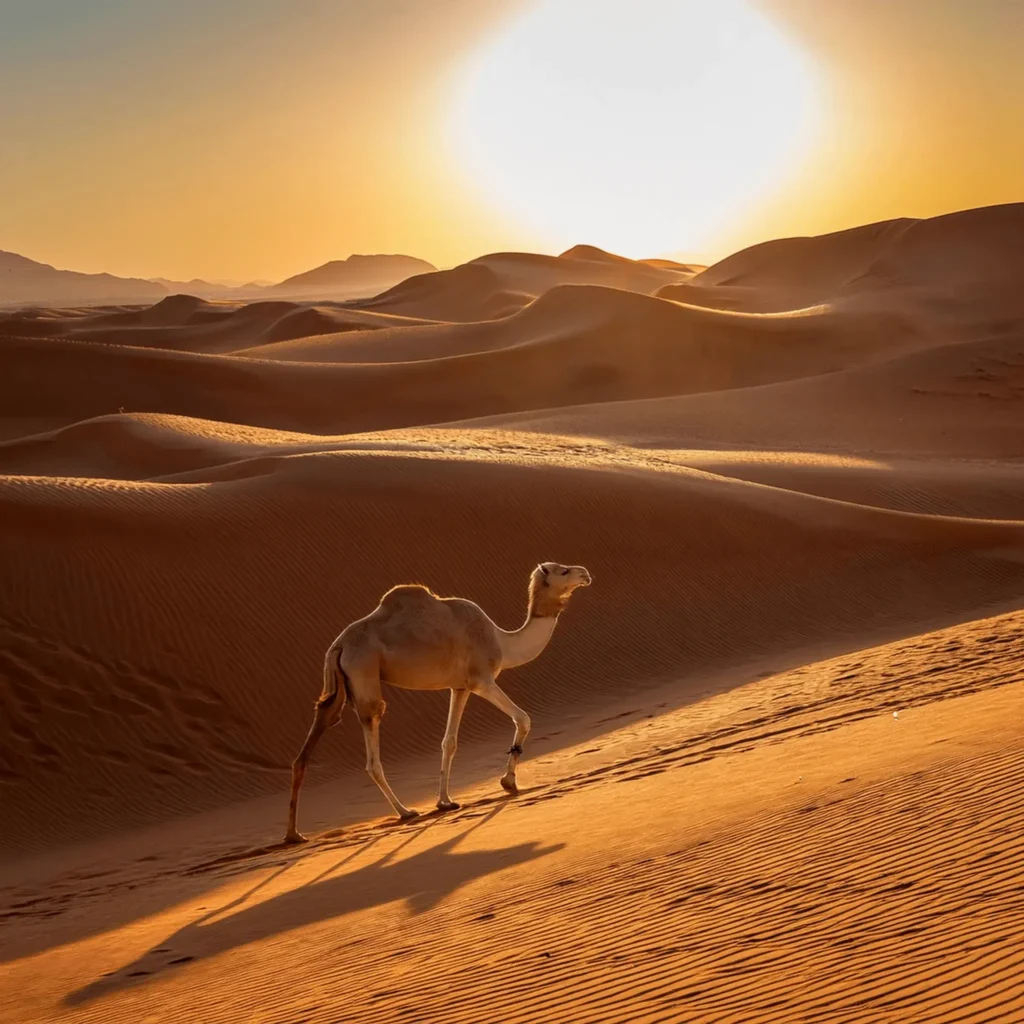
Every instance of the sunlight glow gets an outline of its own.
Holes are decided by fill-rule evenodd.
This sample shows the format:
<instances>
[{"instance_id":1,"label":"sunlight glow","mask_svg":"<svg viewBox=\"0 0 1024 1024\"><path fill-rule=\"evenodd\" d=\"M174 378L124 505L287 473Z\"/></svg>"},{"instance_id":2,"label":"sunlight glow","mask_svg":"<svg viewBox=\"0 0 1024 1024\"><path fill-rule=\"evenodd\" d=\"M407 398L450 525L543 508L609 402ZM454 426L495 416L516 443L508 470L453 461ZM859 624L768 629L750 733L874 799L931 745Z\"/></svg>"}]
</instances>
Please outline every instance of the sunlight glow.
<instances>
[{"instance_id":1,"label":"sunlight glow","mask_svg":"<svg viewBox=\"0 0 1024 1024\"><path fill-rule=\"evenodd\" d=\"M450 127L456 164L487 201L558 250L583 242L636 258L679 252L694 258L798 171L814 140L818 114L816 75L805 55L749 0L538 0L475 53L457 76Z\"/></svg>"}]
</instances>

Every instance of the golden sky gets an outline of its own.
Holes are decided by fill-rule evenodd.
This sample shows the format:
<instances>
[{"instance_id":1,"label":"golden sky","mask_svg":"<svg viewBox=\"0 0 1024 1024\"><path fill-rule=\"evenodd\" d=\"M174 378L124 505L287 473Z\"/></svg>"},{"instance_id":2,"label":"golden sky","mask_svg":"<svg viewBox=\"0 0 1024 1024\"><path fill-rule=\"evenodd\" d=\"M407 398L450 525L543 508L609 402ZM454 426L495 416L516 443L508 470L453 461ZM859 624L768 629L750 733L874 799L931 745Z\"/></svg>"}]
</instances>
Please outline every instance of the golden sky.
<instances>
[{"instance_id":1,"label":"golden sky","mask_svg":"<svg viewBox=\"0 0 1024 1024\"><path fill-rule=\"evenodd\" d=\"M496 249L556 250L577 242L603 245L636 257L666 254L707 262L767 236L819 232L895 216L926 216L968 206L1024 200L1024 64L1016 50L1024 34L1024 3L1009 0L418 0L0 0L0 247L62 267L127 275L272 281L353 252L407 252L447 266Z\"/></svg>"}]
</instances>

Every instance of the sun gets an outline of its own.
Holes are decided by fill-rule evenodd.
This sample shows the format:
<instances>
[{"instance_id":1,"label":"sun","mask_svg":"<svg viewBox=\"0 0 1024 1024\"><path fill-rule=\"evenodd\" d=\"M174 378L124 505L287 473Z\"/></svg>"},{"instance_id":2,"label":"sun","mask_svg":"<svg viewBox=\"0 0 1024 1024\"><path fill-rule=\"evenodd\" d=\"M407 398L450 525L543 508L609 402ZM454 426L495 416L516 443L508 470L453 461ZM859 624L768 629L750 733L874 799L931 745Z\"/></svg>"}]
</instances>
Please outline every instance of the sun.
<instances>
[{"instance_id":1,"label":"sun","mask_svg":"<svg viewBox=\"0 0 1024 1024\"><path fill-rule=\"evenodd\" d=\"M469 184L502 214L529 230L554 250L585 242L637 258L672 252L698 255L772 193L803 164L815 138L819 109L816 70L800 49L748 0L537 0L474 52L456 76L448 126L454 160Z\"/></svg>"}]
</instances>

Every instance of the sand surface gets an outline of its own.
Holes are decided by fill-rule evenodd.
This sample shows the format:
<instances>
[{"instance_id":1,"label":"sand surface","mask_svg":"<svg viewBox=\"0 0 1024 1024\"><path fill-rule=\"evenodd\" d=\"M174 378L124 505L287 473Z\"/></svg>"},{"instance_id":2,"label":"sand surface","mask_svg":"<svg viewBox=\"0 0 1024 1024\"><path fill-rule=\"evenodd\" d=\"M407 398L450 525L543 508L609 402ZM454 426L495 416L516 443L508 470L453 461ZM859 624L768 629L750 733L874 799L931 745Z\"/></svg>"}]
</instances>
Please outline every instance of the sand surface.
<instances>
[{"instance_id":1,"label":"sand surface","mask_svg":"<svg viewBox=\"0 0 1024 1024\"><path fill-rule=\"evenodd\" d=\"M1024 1021L1024 361L1023 206L1006 206L756 246L709 268L624 259L581 245L556 258L506 252L412 279L365 303L220 303L176 295L154 305L0 313L0 865L0 973L4 1021ZM500 683L534 718L515 800L496 786L512 727L490 704L469 702L452 780L463 809L398 826L364 771L360 729L349 714L317 749L299 814L310 845L282 847L289 767L309 724L326 645L395 583L413 580L478 601L507 628L523 619L528 571L544 558L587 565L595 584L575 596L545 654ZM431 810L447 705L444 695L390 690L382 729L385 770L402 799Z\"/></svg>"}]
</instances>

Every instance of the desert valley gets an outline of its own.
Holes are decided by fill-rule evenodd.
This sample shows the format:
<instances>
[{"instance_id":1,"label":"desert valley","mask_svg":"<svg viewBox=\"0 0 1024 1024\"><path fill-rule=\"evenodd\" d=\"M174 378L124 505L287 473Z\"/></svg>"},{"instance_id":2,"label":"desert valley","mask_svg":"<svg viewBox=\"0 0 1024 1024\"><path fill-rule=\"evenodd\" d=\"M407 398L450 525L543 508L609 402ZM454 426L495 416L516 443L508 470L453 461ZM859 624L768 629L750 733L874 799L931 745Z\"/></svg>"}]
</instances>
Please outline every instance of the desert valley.
<instances>
[{"instance_id":1,"label":"desert valley","mask_svg":"<svg viewBox=\"0 0 1024 1024\"><path fill-rule=\"evenodd\" d=\"M442 271L410 263L348 293L270 289L257 295L165 294L117 305L13 305L0 314L0 754L2 1018L13 1022L206 1021L712 1021L1024 1021L1024 291L1024 203L871 224L832 234L765 241L706 267L664 260L632 261L583 244L557 256L499 252ZM399 823L366 773L359 724L348 712L315 752L299 811L307 845L283 844L289 770L310 722L328 643L394 584L411 581L474 600L507 629L523 621L528 573L545 558L588 567L594 584L574 597L542 657L501 677L502 688L533 717L515 798L497 786L513 727L493 706L470 699L452 776L458 811L433 810L447 695L387 689L381 748L390 783L422 816Z\"/></svg>"}]
</instances>

